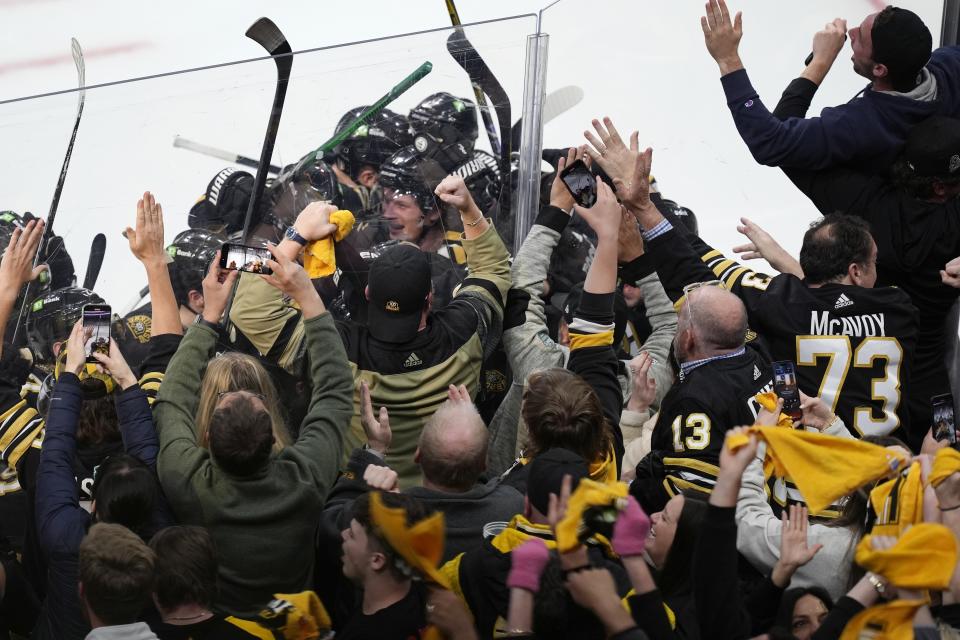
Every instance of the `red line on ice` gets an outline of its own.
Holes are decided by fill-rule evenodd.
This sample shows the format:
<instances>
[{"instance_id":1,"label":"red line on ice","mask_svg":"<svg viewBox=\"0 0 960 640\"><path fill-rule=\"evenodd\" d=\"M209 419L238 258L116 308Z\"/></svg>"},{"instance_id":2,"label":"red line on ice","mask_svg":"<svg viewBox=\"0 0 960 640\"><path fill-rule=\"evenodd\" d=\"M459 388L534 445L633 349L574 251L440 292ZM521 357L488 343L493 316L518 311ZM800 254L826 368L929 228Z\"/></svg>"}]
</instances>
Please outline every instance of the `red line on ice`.
<instances>
[{"instance_id":1,"label":"red line on ice","mask_svg":"<svg viewBox=\"0 0 960 640\"><path fill-rule=\"evenodd\" d=\"M73 60L69 51L59 55L15 61L0 64L0 75L34 68L54 66L62 64L73 64ZM126 53L149 46L148 42L133 42L118 45L84 50L84 59L103 57Z\"/></svg>"}]
</instances>

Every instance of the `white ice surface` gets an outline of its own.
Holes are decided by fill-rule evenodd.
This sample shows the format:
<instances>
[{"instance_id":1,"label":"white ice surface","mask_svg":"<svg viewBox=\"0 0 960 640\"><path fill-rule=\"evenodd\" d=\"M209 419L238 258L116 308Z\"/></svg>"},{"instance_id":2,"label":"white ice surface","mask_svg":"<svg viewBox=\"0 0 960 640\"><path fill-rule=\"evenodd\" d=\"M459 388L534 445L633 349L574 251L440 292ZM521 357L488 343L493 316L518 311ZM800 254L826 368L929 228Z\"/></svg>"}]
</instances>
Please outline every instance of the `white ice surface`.
<instances>
[{"instance_id":1,"label":"white ice surface","mask_svg":"<svg viewBox=\"0 0 960 640\"><path fill-rule=\"evenodd\" d=\"M767 228L791 251L797 252L803 229L817 213L777 170L756 165L737 135L724 102L717 68L704 49L699 23L704 4L687 0L563 0L544 14L543 30L551 35L547 90L572 83L585 88L585 101L545 127L545 147L579 144L592 116L610 115L623 131L639 128L642 142L655 148L654 171L665 194L696 211L704 239L725 252L742 241L735 228L739 216L748 216ZM138 195L150 188L165 205L167 240L186 227L186 212L224 162L171 147L174 134L257 157L273 95L273 62L260 62L88 91L86 107L55 230L65 236L81 279L91 239L100 230L108 235L108 248L98 289L115 307L122 307L146 280L119 233L132 220ZM93 84L260 56L261 48L242 34L261 14L273 18L297 50L449 26L441 0L341 2L188 2L177 0L155 3L114 0L0 0L4 36L0 54L0 100L71 88L76 84L68 40L75 35L86 50L87 83ZM446 31L317 52L297 57L273 163L288 163L327 139L344 110L375 99L425 59L434 62L435 71L395 104L406 111L428 93L443 90L470 96L467 78L445 53ZM75 93L0 105L0 208L46 215L73 121ZM745 11L742 58L764 101L772 108L788 81L798 74L814 31L837 15L854 25L875 8L869 0L743 0L732 7ZM531 17L471 28L467 33L511 95L514 118L520 117L526 35L536 30ZM848 100L866 83L851 71L848 46L819 93L811 112ZM547 0L459 0L460 16L468 22L538 11ZM920 13L939 41L942 1L906 0L899 4Z\"/></svg>"}]
</instances>

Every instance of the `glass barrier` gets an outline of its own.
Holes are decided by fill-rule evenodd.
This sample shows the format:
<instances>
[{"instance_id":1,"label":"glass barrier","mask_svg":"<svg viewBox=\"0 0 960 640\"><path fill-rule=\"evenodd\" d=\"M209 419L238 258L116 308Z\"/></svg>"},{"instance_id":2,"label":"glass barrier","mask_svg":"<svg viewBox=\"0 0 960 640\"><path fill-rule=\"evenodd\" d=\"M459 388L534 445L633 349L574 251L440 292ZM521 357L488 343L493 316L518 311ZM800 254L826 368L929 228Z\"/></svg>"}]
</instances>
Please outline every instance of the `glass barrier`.
<instances>
[{"instance_id":1,"label":"glass barrier","mask_svg":"<svg viewBox=\"0 0 960 640\"><path fill-rule=\"evenodd\" d=\"M275 61L263 57L228 65L88 88L81 122L53 230L63 236L81 282L94 234L106 233L107 250L97 290L121 312L145 283L144 277L120 232L134 223L137 199L148 189L163 203L167 242L187 226L188 212L221 169L238 164L174 145L175 138L258 159L271 110L277 78ZM432 63L432 71L388 106L403 115L429 95L443 91L474 101L470 79L448 50L447 42L454 29L441 29L296 53L272 159L274 165L290 165L332 137L339 120L350 108L373 103L426 61ZM6 151L0 161L5 187L0 209L46 216L76 116L77 91L24 99L11 99L9 84L0 103L0 143ZM499 81L513 107L509 122L520 119L527 35L537 30L535 16L527 15L465 26L466 36ZM479 121L476 148L491 152L483 122ZM265 51L249 39L250 58L262 56ZM87 60L88 70L99 62L96 57ZM467 52L466 59L472 63L476 56Z\"/></svg>"},{"instance_id":2,"label":"glass barrier","mask_svg":"<svg viewBox=\"0 0 960 640\"><path fill-rule=\"evenodd\" d=\"M703 239L730 256L732 247L747 241L736 229L740 217L747 217L768 230L793 256L798 253L804 230L818 212L778 169L757 165L738 135L725 102L717 66L706 50L700 23L704 3L700 2L636 2L629 0L607 0L598 16L588 15L582 3L562 0L543 11L542 30L550 36L546 93L571 84L583 88L584 101L544 124L543 147L554 148L584 143L583 130L590 127L590 119L610 116L624 135L639 129L641 145L653 147L653 171L663 196L695 211ZM764 0L728 0L731 12L743 11L743 34L740 53L752 81L767 106L773 108L787 84L801 72L814 33L835 17L845 17L850 28L876 10L876 3L859 0L812 0L800 3L771 2ZM809 113L818 114L823 107L847 102L867 84L852 71L848 43L815 98ZM943 1L917 0L901 4L919 14L929 27L935 44L940 41Z\"/></svg>"}]
</instances>

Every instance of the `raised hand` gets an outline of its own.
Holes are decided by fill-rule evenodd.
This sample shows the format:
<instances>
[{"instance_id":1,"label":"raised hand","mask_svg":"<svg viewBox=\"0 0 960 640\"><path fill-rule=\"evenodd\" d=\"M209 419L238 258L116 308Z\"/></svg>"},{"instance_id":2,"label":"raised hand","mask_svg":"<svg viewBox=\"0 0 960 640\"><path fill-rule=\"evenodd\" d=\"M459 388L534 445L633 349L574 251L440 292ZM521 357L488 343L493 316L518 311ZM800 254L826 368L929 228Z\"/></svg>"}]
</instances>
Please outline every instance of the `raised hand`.
<instances>
[{"instance_id":1,"label":"raised hand","mask_svg":"<svg viewBox=\"0 0 960 640\"><path fill-rule=\"evenodd\" d=\"M789 584L791 578L798 568L810 562L824 545L818 544L812 546L808 545L808 509L804 506L793 504L783 511L782 516L780 555L771 575L771 579L777 587L786 588Z\"/></svg>"},{"instance_id":2,"label":"raised hand","mask_svg":"<svg viewBox=\"0 0 960 640\"><path fill-rule=\"evenodd\" d=\"M619 235L619 230L621 222L621 207L611 189L598 176L596 180L597 186L597 202L589 209L576 204L575 210L590 226L598 236L598 240L610 240L617 242Z\"/></svg>"},{"instance_id":3,"label":"raised hand","mask_svg":"<svg viewBox=\"0 0 960 640\"><path fill-rule=\"evenodd\" d=\"M67 349L65 366L67 371L77 375L84 369L86 362L85 344L87 339L92 335L92 329L85 329L81 320L75 324L67 341L66 348Z\"/></svg>"},{"instance_id":4,"label":"raised hand","mask_svg":"<svg viewBox=\"0 0 960 640\"><path fill-rule=\"evenodd\" d=\"M207 274L202 282L202 286L204 297L204 308L201 316L207 321L214 324L219 324L224 313L239 272L234 270L227 270L219 268L220 260L220 252L218 251L210 266Z\"/></svg>"},{"instance_id":5,"label":"raised hand","mask_svg":"<svg viewBox=\"0 0 960 640\"><path fill-rule=\"evenodd\" d=\"M610 118L605 116L602 123L596 119L592 121L597 137L588 131L583 132L591 146L586 147L586 151L590 158L600 166L614 182L617 195L624 205L634 210L642 208L650 204L649 197L650 190L649 179L652 161L652 149L648 148L641 153L639 148L637 131L631 134L629 148L624 142Z\"/></svg>"},{"instance_id":6,"label":"raised hand","mask_svg":"<svg viewBox=\"0 0 960 640\"><path fill-rule=\"evenodd\" d=\"M326 202L316 201L309 204L301 211L294 223L294 227L299 235L309 241L321 240L335 233L338 226L329 221L330 214L338 210L336 206Z\"/></svg>"},{"instance_id":7,"label":"raised hand","mask_svg":"<svg viewBox=\"0 0 960 640\"><path fill-rule=\"evenodd\" d=\"M757 224L742 216L741 224L737 226L738 232L746 236L751 242L733 248L734 253L741 254L740 258L745 260L758 259L765 259L776 269L782 273L790 273L802 278L804 277L802 269L796 259L792 256L767 232Z\"/></svg>"},{"instance_id":8,"label":"raised hand","mask_svg":"<svg viewBox=\"0 0 960 640\"><path fill-rule=\"evenodd\" d=\"M96 351L92 351L92 357L96 359L101 366L123 390L125 390L137 384L138 381L122 354L116 342L111 337L109 355Z\"/></svg>"},{"instance_id":9,"label":"raised hand","mask_svg":"<svg viewBox=\"0 0 960 640\"><path fill-rule=\"evenodd\" d=\"M16 298L22 285L37 278L46 267L40 266L34 268L33 263L44 232L45 224L43 220L31 220L23 229L15 229L0 260L0 288L4 294L9 295L12 300Z\"/></svg>"},{"instance_id":10,"label":"raised hand","mask_svg":"<svg viewBox=\"0 0 960 640\"><path fill-rule=\"evenodd\" d=\"M832 411L819 397L812 397L808 396L801 391L800 393L801 403L800 407L803 415L802 420L802 424L816 429L821 432L829 426L836 419L836 415Z\"/></svg>"},{"instance_id":11,"label":"raised hand","mask_svg":"<svg viewBox=\"0 0 960 640\"><path fill-rule=\"evenodd\" d=\"M710 54L718 64L722 75L724 75L743 68L738 52L739 43L742 37L742 13L738 12L732 21L728 9L724 0L709 0L705 6L705 16L701 17L701 24L707 49Z\"/></svg>"},{"instance_id":12,"label":"raised hand","mask_svg":"<svg viewBox=\"0 0 960 640\"><path fill-rule=\"evenodd\" d=\"M164 228L162 207L148 190L137 203L135 229L127 227L123 234L127 240L130 249L134 256L143 264L165 264L167 260L164 243Z\"/></svg>"},{"instance_id":13,"label":"raised hand","mask_svg":"<svg viewBox=\"0 0 960 640\"><path fill-rule=\"evenodd\" d=\"M845 19L837 18L831 22L827 23L824 28L815 34L812 42L813 62L822 63L829 67L835 60L843 48L847 35L847 23Z\"/></svg>"},{"instance_id":14,"label":"raised hand","mask_svg":"<svg viewBox=\"0 0 960 640\"><path fill-rule=\"evenodd\" d=\"M260 275L264 280L297 302L306 318L311 318L323 312L325 308L317 292L302 266L277 249L276 245L268 244L267 248L275 258L267 262L272 272L272 275Z\"/></svg>"},{"instance_id":15,"label":"raised hand","mask_svg":"<svg viewBox=\"0 0 960 640\"><path fill-rule=\"evenodd\" d=\"M627 404L628 410L641 412L647 410L656 398L656 380L650 376L649 372L653 364L653 359L648 352L642 352L628 363L631 371L631 392Z\"/></svg>"},{"instance_id":16,"label":"raised hand","mask_svg":"<svg viewBox=\"0 0 960 640\"><path fill-rule=\"evenodd\" d=\"M444 178L435 190L435 194L440 200L457 208L461 215L465 217L470 216L474 217L482 215L474 201L462 177L452 174Z\"/></svg>"},{"instance_id":17,"label":"raised hand","mask_svg":"<svg viewBox=\"0 0 960 640\"><path fill-rule=\"evenodd\" d=\"M739 488L739 480L747 466L752 462L755 457L759 444L758 438L753 434L749 434L749 440L747 444L731 452L726 441L733 436L746 432L747 427L738 427L727 432L720 456L720 470L722 474L737 478L737 484Z\"/></svg>"},{"instance_id":18,"label":"raised hand","mask_svg":"<svg viewBox=\"0 0 960 640\"><path fill-rule=\"evenodd\" d=\"M643 255L644 251L644 245L642 236L638 226L636 217L626 210L622 208L621 213L621 222L619 230L618 243L618 252L617 259L619 264L626 264Z\"/></svg>"},{"instance_id":19,"label":"raised hand","mask_svg":"<svg viewBox=\"0 0 960 640\"><path fill-rule=\"evenodd\" d=\"M506 583L509 588L519 588L536 594L539 589L541 576L550 559L550 553L543 541L538 538L531 538L518 547L510 554L511 560L511 567Z\"/></svg>"},{"instance_id":20,"label":"raised hand","mask_svg":"<svg viewBox=\"0 0 960 640\"><path fill-rule=\"evenodd\" d=\"M586 146L572 147L568 149L566 157L560 157L554 179L551 185L550 198L550 205L569 213L573 208L575 204L574 198L560 177L566 167L570 166L577 160L585 158L585 162L589 164L590 160L590 156L586 155Z\"/></svg>"},{"instance_id":21,"label":"raised hand","mask_svg":"<svg viewBox=\"0 0 960 640\"><path fill-rule=\"evenodd\" d=\"M630 496L627 500L627 506L618 516L614 525L612 543L615 552L622 557L638 556L643 554L647 538L651 528L651 521L634 497Z\"/></svg>"},{"instance_id":22,"label":"raised hand","mask_svg":"<svg viewBox=\"0 0 960 640\"><path fill-rule=\"evenodd\" d=\"M363 477L364 482L368 485L371 490L377 490L387 492L399 492L399 480L397 472L387 467L371 464L366 467Z\"/></svg>"},{"instance_id":23,"label":"raised hand","mask_svg":"<svg viewBox=\"0 0 960 640\"><path fill-rule=\"evenodd\" d=\"M369 448L384 457L387 453L392 440L392 432L389 420L388 409L384 406L380 407L379 413L374 412L370 390L367 382L362 380L360 389L361 403L361 421L368 443Z\"/></svg>"}]
</instances>

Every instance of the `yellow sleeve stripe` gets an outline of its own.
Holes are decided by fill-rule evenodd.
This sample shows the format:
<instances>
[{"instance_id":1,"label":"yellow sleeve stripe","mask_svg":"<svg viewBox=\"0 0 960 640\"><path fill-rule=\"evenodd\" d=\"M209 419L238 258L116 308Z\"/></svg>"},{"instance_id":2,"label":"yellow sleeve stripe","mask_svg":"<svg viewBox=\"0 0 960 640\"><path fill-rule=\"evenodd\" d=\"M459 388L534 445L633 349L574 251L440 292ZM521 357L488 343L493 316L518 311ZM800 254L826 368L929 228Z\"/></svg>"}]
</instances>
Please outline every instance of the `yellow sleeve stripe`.
<instances>
[{"instance_id":1,"label":"yellow sleeve stripe","mask_svg":"<svg viewBox=\"0 0 960 640\"><path fill-rule=\"evenodd\" d=\"M727 278L724 283L725 287L729 289L733 287L737 280L745 273L750 270L746 267L741 266L733 271Z\"/></svg>"},{"instance_id":2,"label":"yellow sleeve stripe","mask_svg":"<svg viewBox=\"0 0 960 640\"><path fill-rule=\"evenodd\" d=\"M714 477L718 475L719 471L719 467L695 458L681 457L665 457L661 460L664 466L686 468L696 470Z\"/></svg>"},{"instance_id":3,"label":"yellow sleeve stripe","mask_svg":"<svg viewBox=\"0 0 960 640\"><path fill-rule=\"evenodd\" d=\"M724 259L712 267L714 273L719 279L727 269L735 264L734 261L728 259Z\"/></svg>"},{"instance_id":4,"label":"yellow sleeve stripe","mask_svg":"<svg viewBox=\"0 0 960 640\"><path fill-rule=\"evenodd\" d=\"M718 257L722 257L722 253L717 250L712 250L701 257L702 262L707 262L712 259Z\"/></svg>"},{"instance_id":5,"label":"yellow sleeve stripe","mask_svg":"<svg viewBox=\"0 0 960 640\"><path fill-rule=\"evenodd\" d=\"M244 620L231 616L224 619L225 621L241 629L250 635L263 640L274 640L275 636L272 631L252 621Z\"/></svg>"},{"instance_id":6,"label":"yellow sleeve stripe","mask_svg":"<svg viewBox=\"0 0 960 640\"><path fill-rule=\"evenodd\" d=\"M570 338L570 347L571 351L579 349L591 347L608 346L613 345L613 331L603 331L605 332L590 334L577 334L571 333Z\"/></svg>"}]
</instances>

